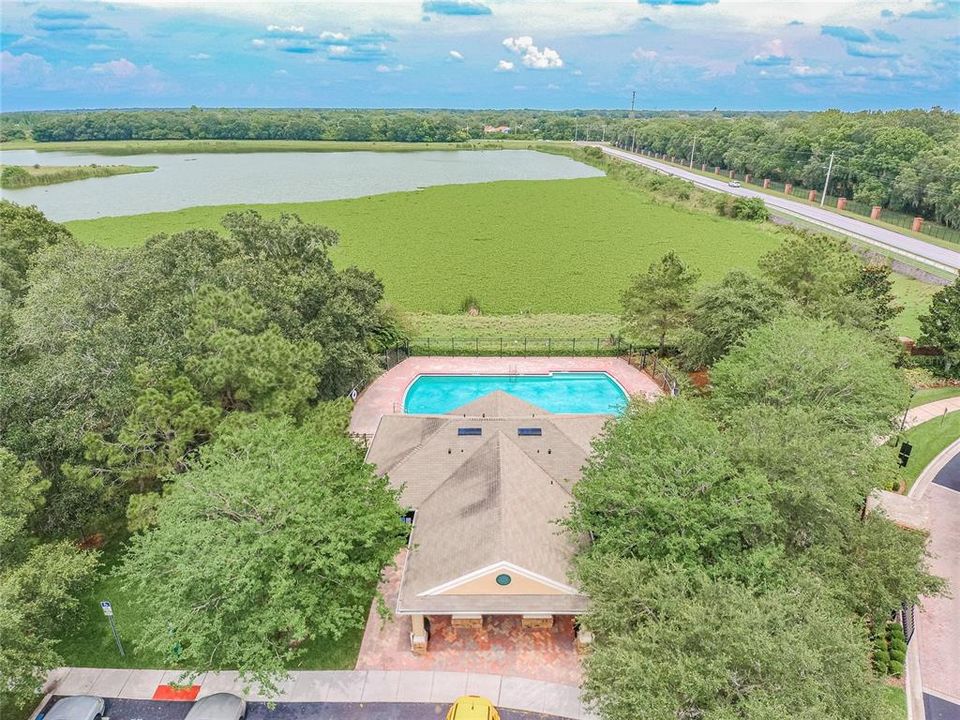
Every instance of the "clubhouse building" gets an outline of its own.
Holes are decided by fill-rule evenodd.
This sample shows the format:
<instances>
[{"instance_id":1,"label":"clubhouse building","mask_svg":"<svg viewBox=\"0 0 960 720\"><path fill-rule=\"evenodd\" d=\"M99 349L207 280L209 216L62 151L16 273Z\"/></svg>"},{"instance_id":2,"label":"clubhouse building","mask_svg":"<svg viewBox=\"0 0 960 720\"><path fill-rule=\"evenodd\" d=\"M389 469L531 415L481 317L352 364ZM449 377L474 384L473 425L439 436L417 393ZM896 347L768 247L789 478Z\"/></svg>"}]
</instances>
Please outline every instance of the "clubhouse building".
<instances>
[{"instance_id":1,"label":"clubhouse building","mask_svg":"<svg viewBox=\"0 0 960 720\"><path fill-rule=\"evenodd\" d=\"M454 627L480 627L488 616L521 616L523 628L551 627L556 616L577 616L587 609L588 599L570 580L571 563L580 543L588 541L571 537L558 523L569 514L573 488L591 451L591 444L611 415L553 414L498 390L443 415L386 414L381 418L366 457L401 493L401 503L409 508L412 527L395 613L411 617L411 649L418 654L428 652L431 618L446 617ZM589 634L580 630L577 642L589 644Z\"/></svg>"}]
</instances>

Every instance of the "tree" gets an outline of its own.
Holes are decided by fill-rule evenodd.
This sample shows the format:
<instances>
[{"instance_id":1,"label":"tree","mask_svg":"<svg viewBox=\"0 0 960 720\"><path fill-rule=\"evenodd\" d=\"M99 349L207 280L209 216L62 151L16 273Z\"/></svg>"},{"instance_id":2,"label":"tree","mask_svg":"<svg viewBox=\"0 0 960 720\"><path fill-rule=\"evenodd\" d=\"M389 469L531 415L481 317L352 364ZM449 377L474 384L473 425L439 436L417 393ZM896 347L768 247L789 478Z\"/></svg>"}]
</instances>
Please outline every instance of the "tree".
<instances>
[{"instance_id":1,"label":"tree","mask_svg":"<svg viewBox=\"0 0 960 720\"><path fill-rule=\"evenodd\" d=\"M861 266L858 276L851 288L853 295L859 300L867 311L855 325L879 335L889 332L889 323L904 309L897 302L893 288L892 271L888 264L875 262Z\"/></svg>"},{"instance_id":2,"label":"tree","mask_svg":"<svg viewBox=\"0 0 960 720\"><path fill-rule=\"evenodd\" d=\"M813 579L801 575L784 584L756 590L728 580L641 559L602 558L586 563L579 574L593 605L582 621L595 633L594 649L585 659L585 696L594 702L604 720L659 720L663 718L706 718L752 720L783 718L857 720L884 718L880 687L870 670L866 627L849 621Z\"/></svg>"},{"instance_id":3,"label":"tree","mask_svg":"<svg viewBox=\"0 0 960 720\"><path fill-rule=\"evenodd\" d=\"M660 354L664 351L667 334L682 326L687 317L687 306L700 273L690 268L672 251L650 265L646 273L634 276L622 299L624 324L628 332L639 338L655 334L658 339Z\"/></svg>"},{"instance_id":4,"label":"tree","mask_svg":"<svg viewBox=\"0 0 960 720\"><path fill-rule=\"evenodd\" d=\"M824 235L805 233L789 233L779 247L761 257L759 264L763 277L773 286L779 289L799 306L804 313L814 317L836 317L837 307L857 280L861 263L844 242Z\"/></svg>"},{"instance_id":5,"label":"tree","mask_svg":"<svg viewBox=\"0 0 960 720\"><path fill-rule=\"evenodd\" d=\"M732 270L726 274L719 283L705 287L694 297L691 307L691 318L689 328L680 337L680 348L685 363L694 368L711 365L724 355L746 332L774 318L783 312L785 302L781 294L767 283L741 270Z\"/></svg>"},{"instance_id":6,"label":"tree","mask_svg":"<svg viewBox=\"0 0 960 720\"><path fill-rule=\"evenodd\" d=\"M241 410L277 414L301 415L317 393L317 374L322 361L322 347L308 340L288 340L278 327L267 322L267 313L255 304L246 289L224 291L204 285L197 294L194 316L185 336L195 352L185 361L186 371L207 399L214 402L225 411Z\"/></svg>"},{"instance_id":7,"label":"tree","mask_svg":"<svg viewBox=\"0 0 960 720\"><path fill-rule=\"evenodd\" d=\"M188 471L171 481L157 504L155 527L133 537L119 574L124 583L151 597L154 611L145 621L142 644L157 653L176 656L181 666L198 670L234 669L271 689L287 665L302 652L300 644L311 639L339 639L346 630L362 626L380 570L395 557L405 539L397 493L364 462L363 451L346 433L350 402L319 405L298 427L291 419L236 413L221 426L216 441L204 447Z\"/></svg>"},{"instance_id":8,"label":"tree","mask_svg":"<svg viewBox=\"0 0 960 720\"><path fill-rule=\"evenodd\" d=\"M773 519L763 478L755 473L739 473L723 453L724 441L719 431L695 403L683 400L663 400L653 405L637 403L598 440L582 478L574 488L575 506L566 526L577 535L590 534L594 539L588 552L595 556L607 555L645 558L684 565L713 565L760 542Z\"/></svg>"},{"instance_id":9,"label":"tree","mask_svg":"<svg viewBox=\"0 0 960 720\"><path fill-rule=\"evenodd\" d=\"M35 465L20 462L9 450L0 447L0 491L4 499L0 515L0 638L0 699L3 705L22 705L36 699L39 687L50 670L62 663L55 647L64 627L77 607L77 596L92 578L97 562L97 553L79 550L67 541L39 543L26 532L28 521L42 507L48 483L41 478Z\"/></svg>"},{"instance_id":10,"label":"tree","mask_svg":"<svg viewBox=\"0 0 960 720\"><path fill-rule=\"evenodd\" d=\"M26 292L28 270L32 264L32 257L43 248L59 244L73 242L73 237L63 225L49 221L35 206L24 207L6 200L0 200L0 289L7 291L14 300L20 297Z\"/></svg>"},{"instance_id":11,"label":"tree","mask_svg":"<svg viewBox=\"0 0 960 720\"><path fill-rule=\"evenodd\" d=\"M901 373L893 365L894 349L879 342L863 331L840 327L831 322L787 316L750 331L730 353L714 366L711 375L713 385L712 404L720 414L729 415L739 407L757 404L777 408L800 407L819 411L827 427L845 428L866 433L881 433L891 427L891 420L906 404L908 389Z\"/></svg>"},{"instance_id":12,"label":"tree","mask_svg":"<svg viewBox=\"0 0 960 720\"><path fill-rule=\"evenodd\" d=\"M920 344L938 347L943 351L943 362L941 370L945 376L955 375L960 367L960 280L955 280L953 284L944 287L932 297L928 312L920 317L921 334L919 340Z\"/></svg>"}]
</instances>

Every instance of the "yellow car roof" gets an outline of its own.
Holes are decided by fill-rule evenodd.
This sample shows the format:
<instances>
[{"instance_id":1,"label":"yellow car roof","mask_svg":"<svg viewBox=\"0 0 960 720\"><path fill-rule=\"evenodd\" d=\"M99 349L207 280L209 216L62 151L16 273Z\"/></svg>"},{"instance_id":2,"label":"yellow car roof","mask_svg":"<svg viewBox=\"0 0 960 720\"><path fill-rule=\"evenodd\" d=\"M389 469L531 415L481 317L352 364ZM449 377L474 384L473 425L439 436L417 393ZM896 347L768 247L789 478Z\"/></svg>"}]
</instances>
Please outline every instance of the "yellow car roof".
<instances>
[{"instance_id":1,"label":"yellow car roof","mask_svg":"<svg viewBox=\"0 0 960 720\"><path fill-rule=\"evenodd\" d=\"M499 720L499 716L493 704L485 698L478 696L462 696L456 700L447 715L447 720Z\"/></svg>"}]
</instances>

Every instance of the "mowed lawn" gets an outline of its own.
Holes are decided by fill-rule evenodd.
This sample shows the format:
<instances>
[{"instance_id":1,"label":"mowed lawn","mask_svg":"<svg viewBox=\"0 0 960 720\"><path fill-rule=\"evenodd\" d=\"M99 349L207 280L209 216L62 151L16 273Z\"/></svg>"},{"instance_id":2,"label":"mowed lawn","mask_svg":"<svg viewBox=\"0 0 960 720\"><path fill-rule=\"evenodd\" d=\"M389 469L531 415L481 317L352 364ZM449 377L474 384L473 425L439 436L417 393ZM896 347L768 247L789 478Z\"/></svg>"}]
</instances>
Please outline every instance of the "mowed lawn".
<instances>
[{"instance_id":1,"label":"mowed lawn","mask_svg":"<svg viewBox=\"0 0 960 720\"><path fill-rule=\"evenodd\" d=\"M513 181L467 185L451 185L347 200L312 203L250 206L269 216L294 211L306 221L325 224L341 232L341 243L333 252L336 263L375 270L385 283L388 299L407 311L456 313L466 295L476 296L483 314L542 313L617 313L620 295L630 275L646 268L649 263L671 249L702 271L704 280L717 280L730 266L753 268L759 256L779 244L775 233L754 225L654 203L647 195L607 178L551 181ZM67 226L83 241L118 247L138 243L153 234L199 227L216 227L223 214L243 207L219 206L145 215L70 222Z\"/></svg>"},{"instance_id":2,"label":"mowed lawn","mask_svg":"<svg viewBox=\"0 0 960 720\"><path fill-rule=\"evenodd\" d=\"M81 241L116 247L132 246L159 232L172 233L198 227L216 228L226 212L253 208L268 216L293 211L306 221L329 225L341 234L341 242L333 251L334 262L374 270L385 283L387 299L412 315L412 330L421 335L472 337L476 335L557 336L605 336L617 330L620 297L631 276L671 249L702 272L703 282L716 281L731 267L754 269L759 256L780 244L781 234L771 226L731 220L656 202L644 192L607 177L572 180L514 181L432 187L427 189L328 202L198 207L178 211L70 222L66 224ZM896 323L897 333L917 337L920 316L937 287L896 275L895 289L905 309ZM475 298L483 314L480 318L464 317L460 307L467 296Z\"/></svg>"}]
</instances>

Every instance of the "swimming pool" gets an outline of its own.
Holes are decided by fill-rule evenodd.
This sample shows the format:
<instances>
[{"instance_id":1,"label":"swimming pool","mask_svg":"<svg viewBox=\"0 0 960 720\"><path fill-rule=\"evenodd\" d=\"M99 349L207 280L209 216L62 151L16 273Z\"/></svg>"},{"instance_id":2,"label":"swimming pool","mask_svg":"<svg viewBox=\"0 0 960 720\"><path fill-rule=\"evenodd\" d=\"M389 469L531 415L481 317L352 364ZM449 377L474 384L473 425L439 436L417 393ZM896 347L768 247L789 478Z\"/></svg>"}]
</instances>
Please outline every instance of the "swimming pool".
<instances>
[{"instance_id":1,"label":"swimming pool","mask_svg":"<svg viewBox=\"0 0 960 720\"><path fill-rule=\"evenodd\" d=\"M621 386L606 372L557 372L543 375L419 375L408 387L404 400L404 411L413 414L444 414L494 391L501 390L550 412L583 414L618 413L626 406L628 398Z\"/></svg>"}]
</instances>

